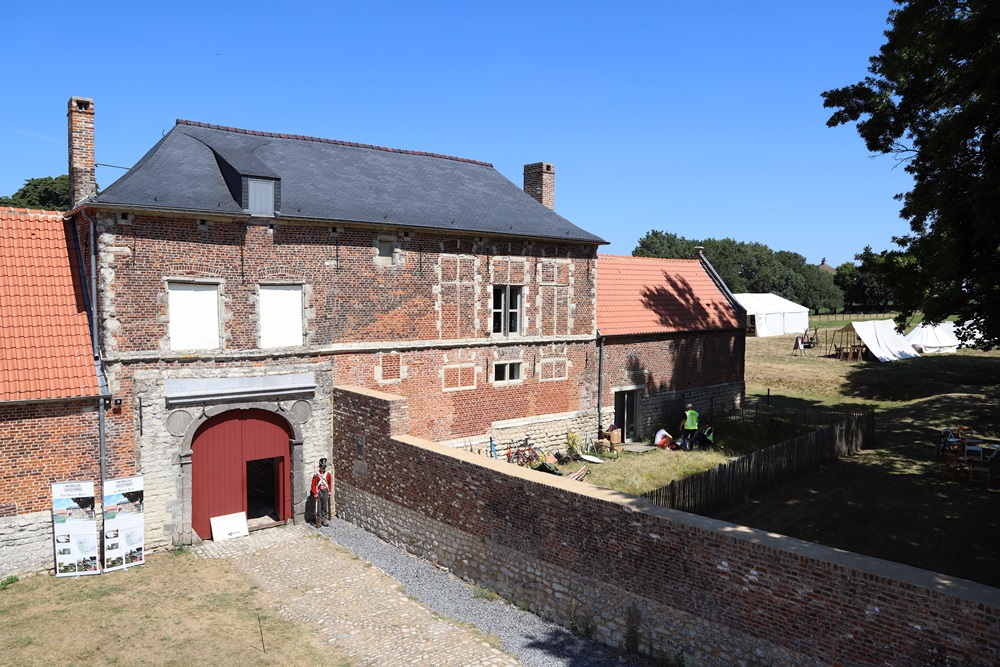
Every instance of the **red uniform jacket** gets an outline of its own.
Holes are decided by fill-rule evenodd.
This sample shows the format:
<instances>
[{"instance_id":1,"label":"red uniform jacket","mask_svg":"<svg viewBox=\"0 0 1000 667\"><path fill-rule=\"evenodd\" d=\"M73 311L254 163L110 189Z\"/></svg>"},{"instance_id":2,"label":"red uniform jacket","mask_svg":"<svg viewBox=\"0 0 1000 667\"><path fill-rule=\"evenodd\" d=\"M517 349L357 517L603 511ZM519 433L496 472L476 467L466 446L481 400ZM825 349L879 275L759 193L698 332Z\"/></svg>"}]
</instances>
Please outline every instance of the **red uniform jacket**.
<instances>
[{"instance_id":1,"label":"red uniform jacket","mask_svg":"<svg viewBox=\"0 0 1000 667\"><path fill-rule=\"evenodd\" d=\"M332 477L330 472L321 473L317 471L312 477L311 492L315 497L321 489L325 489L326 491L330 491L332 486Z\"/></svg>"}]
</instances>

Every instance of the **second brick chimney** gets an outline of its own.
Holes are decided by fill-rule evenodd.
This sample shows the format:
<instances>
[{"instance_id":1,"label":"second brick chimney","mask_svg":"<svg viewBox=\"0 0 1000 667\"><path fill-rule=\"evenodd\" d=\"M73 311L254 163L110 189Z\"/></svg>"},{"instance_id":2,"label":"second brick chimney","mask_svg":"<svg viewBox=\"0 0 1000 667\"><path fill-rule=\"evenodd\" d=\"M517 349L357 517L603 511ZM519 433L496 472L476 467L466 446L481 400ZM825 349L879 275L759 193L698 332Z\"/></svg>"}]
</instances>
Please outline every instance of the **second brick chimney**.
<instances>
[{"instance_id":1,"label":"second brick chimney","mask_svg":"<svg viewBox=\"0 0 1000 667\"><path fill-rule=\"evenodd\" d=\"M74 96L70 98L68 105L68 144L70 195L71 207L75 207L82 200L96 193L95 153L94 144L94 104L93 99Z\"/></svg>"},{"instance_id":2,"label":"second brick chimney","mask_svg":"<svg viewBox=\"0 0 1000 667\"><path fill-rule=\"evenodd\" d=\"M524 191L548 208L554 210L554 165L543 162L524 165L523 186Z\"/></svg>"}]
</instances>

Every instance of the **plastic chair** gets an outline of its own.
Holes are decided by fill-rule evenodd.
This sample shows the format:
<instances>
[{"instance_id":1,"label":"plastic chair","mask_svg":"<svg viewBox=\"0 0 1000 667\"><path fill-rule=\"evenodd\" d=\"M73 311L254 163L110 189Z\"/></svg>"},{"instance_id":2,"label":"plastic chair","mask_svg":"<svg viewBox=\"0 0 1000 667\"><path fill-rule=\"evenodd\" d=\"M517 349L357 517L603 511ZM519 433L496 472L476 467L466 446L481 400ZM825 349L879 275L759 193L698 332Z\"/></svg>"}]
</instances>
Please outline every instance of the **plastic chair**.
<instances>
[{"instance_id":1,"label":"plastic chair","mask_svg":"<svg viewBox=\"0 0 1000 667\"><path fill-rule=\"evenodd\" d=\"M992 449L990 455L984 458L977 460L970 460L968 474L971 483L981 481L986 482L987 488L991 487L993 476L1000 474L1000 450ZM983 448L979 448L981 452Z\"/></svg>"},{"instance_id":2,"label":"plastic chair","mask_svg":"<svg viewBox=\"0 0 1000 667\"><path fill-rule=\"evenodd\" d=\"M942 429L938 449L938 455L946 454L949 449L956 448L961 444L961 440L955 435L951 429Z\"/></svg>"}]
</instances>

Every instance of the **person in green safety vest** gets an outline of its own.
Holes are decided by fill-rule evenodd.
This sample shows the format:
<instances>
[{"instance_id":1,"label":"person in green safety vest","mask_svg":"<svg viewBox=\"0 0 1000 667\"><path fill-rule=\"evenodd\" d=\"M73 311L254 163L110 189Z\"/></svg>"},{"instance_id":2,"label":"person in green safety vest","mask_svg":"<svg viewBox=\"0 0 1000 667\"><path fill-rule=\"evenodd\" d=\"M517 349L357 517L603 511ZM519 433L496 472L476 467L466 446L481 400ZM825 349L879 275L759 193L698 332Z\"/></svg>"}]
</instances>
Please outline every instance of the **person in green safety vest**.
<instances>
[{"instance_id":1,"label":"person in green safety vest","mask_svg":"<svg viewBox=\"0 0 1000 667\"><path fill-rule=\"evenodd\" d=\"M685 417L680 426L682 432L681 441L681 448L686 451L690 451L696 444L696 440L698 432L698 412L693 409L693 405L688 403L684 412Z\"/></svg>"}]
</instances>

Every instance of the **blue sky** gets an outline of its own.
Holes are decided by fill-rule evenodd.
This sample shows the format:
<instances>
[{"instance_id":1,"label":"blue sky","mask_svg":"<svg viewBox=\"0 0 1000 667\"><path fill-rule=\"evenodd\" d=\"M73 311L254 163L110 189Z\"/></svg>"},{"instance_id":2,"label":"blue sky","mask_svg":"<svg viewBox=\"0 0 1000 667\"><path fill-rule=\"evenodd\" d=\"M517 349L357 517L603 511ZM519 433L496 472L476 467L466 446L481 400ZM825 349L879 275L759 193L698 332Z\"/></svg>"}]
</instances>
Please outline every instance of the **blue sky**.
<instances>
[{"instance_id":1,"label":"blue sky","mask_svg":"<svg viewBox=\"0 0 1000 667\"><path fill-rule=\"evenodd\" d=\"M13 194L27 178L66 173L66 104L72 95L95 98L97 162L129 167L180 119L258 130L314 136L453 155L491 162L504 176L521 185L523 164L545 160L556 165L555 210L581 227L611 242L601 252L629 255L643 234L655 228L690 238L733 238L803 254L810 263L849 261L869 243L876 251L891 247L891 237L908 231L892 195L909 189L909 178L891 158L871 159L853 127L827 128L820 92L859 81L882 41L891 0L716 2L386 2L120 2L17 2L5 7L0 66L10 94L0 113L0 194ZM97 183L104 188L125 172L100 166Z\"/></svg>"}]
</instances>

